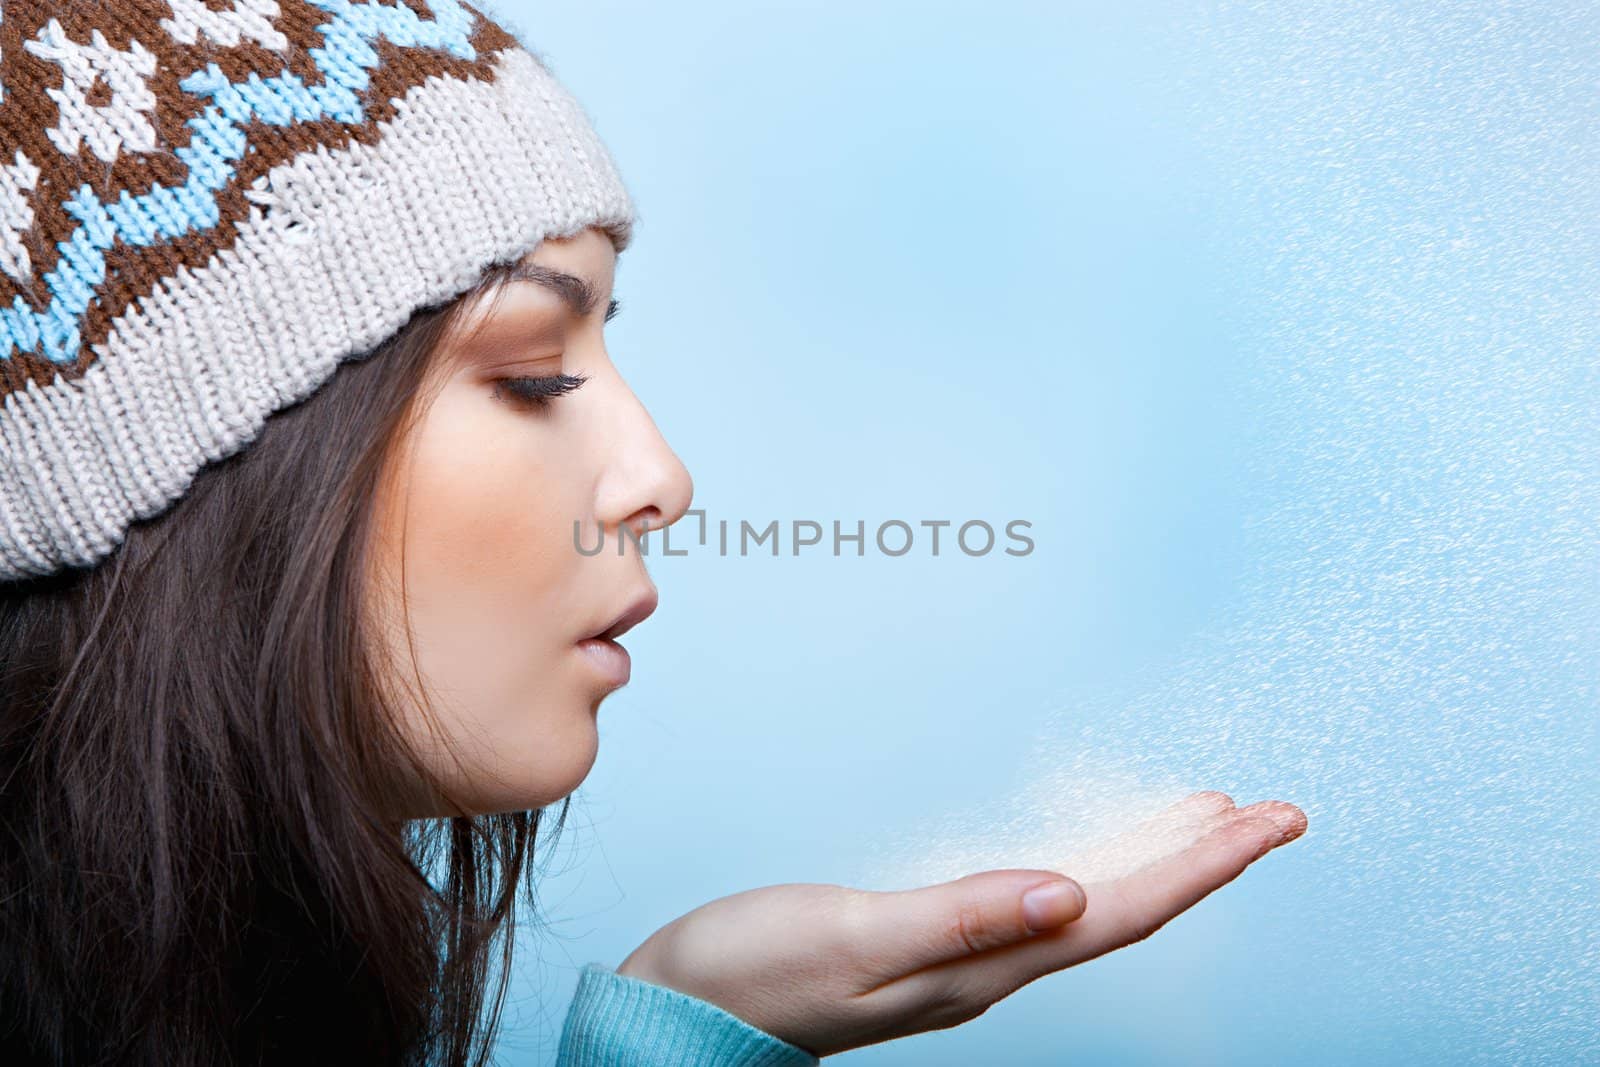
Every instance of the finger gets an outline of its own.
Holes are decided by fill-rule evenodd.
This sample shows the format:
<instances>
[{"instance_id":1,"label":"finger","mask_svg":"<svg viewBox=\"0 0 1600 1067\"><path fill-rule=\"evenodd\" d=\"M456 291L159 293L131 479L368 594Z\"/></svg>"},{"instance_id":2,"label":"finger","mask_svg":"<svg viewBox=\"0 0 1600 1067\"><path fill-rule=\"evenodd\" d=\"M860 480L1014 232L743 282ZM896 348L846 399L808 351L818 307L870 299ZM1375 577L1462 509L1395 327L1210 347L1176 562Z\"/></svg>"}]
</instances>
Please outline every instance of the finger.
<instances>
[{"instance_id":1,"label":"finger","mask_svg":"<svg viewBox=\"0 0 1600 1067\"><path fill-rule=\"evenodd\" d=\"M1039 977L1089 960L1148 937L1167 922L1234 878L1265 852L1300 835L1307 825L1303 813L1292 805L1270 801L1235 810L1192 846L1117 881L1084 885L1088 900L1084 914L1072 923L977 957L950 961L903 978L879 991L908 1003L995 1002Z\"/></svg>"},{"instance_id":2,"label":"finger","mask_svg":"<svg viewBox=\"0 0 1600 1067\"><path fill-rule=\"evenodd\" d=\"M1152 838L1176 840L1186 845L1196 839L1198 835L1218 825L1237 811L1233 799L1227 794L1213 789L1191 794L1137 823L1133 827L1095 844L1119 845Z\"/></svg>"},{"instance_id":3,"label":"finger","mask_svg":"<svg viewBox=\"0 0 1600 1067\"><path fill-rule=\"evenodd\" d=\"M1034 977L1080 963L1149 937L1166 923L1240 875L1249 865L1277 846L1299 837L1308 826L1303 811L1280 801L1267 801L1234 811L1229 817L1191 846L1116 881L1085 885L1088 899L1085 915L1069 929L1052 933L1028 961L1030 980Z\"/></svg>"},{"instance_id":4,"label":"finger","mask_svg":"<svg viewBox=\"0 0 1600 1067\"><path fill-rule=\"evenodd\" d=\"M872 947L878 981L889 981L928 966L996 949L1032 937L1041 929L1054 929L1079 917L1087 902L1082 886L1053 871L1017 869L982 872L937 885L909 890L868 893L863 900L867 913L864 930L858 929L853 935Z\"/></svg>"},{"instance_id":5,"label":"finger","mask_svg":"<svg viewBox=\"0 0 1600 1067\"><path fill-rule=\"evenodd\" d=\"M1115 880L1187 847L1234 815L1237 810L1231 797L1219 791L1205 791L1192 794L1123 832L1109 838L1092 841L1063 860L1059 868L1069 872L1081 883Z\"/></svg>"},{"instance_id":6,"label":"finger","mask_svg":"<svg viewBox=\"0 0 1600 1067\"><path fill-rule=\"evenodd\" d=\"M875 947L875 957L869 964L874 985L888 982L927 967L1009 945L1075 920L1083 911L1082 897L1047 902L1045 917L1029 922L1029 904L1038 905L1038 898L1024 899L1045 881L1057 882L1063 877L1057 872L1041 870L987 871L931 887L868 895L868 930L853 929L850 936ZM1127 849L1131 841L1155 840L1164 854L1173 850L1175 841L1189 842L1235 810L1232 799L1219 791L1193 793L1101 847ZM1083 879L1073 879L1080 893Z\"/></svg>"}]
</instances>

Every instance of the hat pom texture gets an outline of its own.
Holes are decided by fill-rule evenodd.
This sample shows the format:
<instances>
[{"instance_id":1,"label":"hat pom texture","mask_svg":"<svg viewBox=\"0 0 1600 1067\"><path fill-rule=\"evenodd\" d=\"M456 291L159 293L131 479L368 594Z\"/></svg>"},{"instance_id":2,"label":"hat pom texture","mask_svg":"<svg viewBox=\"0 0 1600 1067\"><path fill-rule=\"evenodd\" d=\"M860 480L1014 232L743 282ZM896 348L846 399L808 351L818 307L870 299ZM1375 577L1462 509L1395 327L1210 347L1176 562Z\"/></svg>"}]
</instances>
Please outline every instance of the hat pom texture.
<instances>
[{"instance_id":1,"label":"hat pom texture","mask_svg":"<svg viewBox=\"0 0 1600 1067\"><path fill-rule=\"evenodd\" d=\"M466 292L487 266L524 255L544 240L598 225L625 248L634 218L628 192L581 106L509 32L458 0L67 0L0 0L0 581L96 564L112 553L134 521L159 514L183 494L201 467L245 448L271 413L305 399L332 376L339 362L368 354L417 310Z\"/></svg>"}]
</instances>

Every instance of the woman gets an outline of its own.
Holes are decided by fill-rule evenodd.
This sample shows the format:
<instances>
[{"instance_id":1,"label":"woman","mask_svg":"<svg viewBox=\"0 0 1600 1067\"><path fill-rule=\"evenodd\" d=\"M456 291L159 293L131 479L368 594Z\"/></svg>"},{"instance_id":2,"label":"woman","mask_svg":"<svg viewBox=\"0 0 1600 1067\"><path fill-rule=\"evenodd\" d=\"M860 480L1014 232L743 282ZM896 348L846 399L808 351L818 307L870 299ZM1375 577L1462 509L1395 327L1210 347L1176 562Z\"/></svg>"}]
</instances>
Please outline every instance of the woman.
<instances>
[{"instance_id":1,"label":"woman","mask_svg":"<svg viewBox=\"0 0 1600 1067\"><path fill-rule=\"evenodd\" d=\"M595 760L597 706L629 676L619 636L653 611L656 595L637 552L574 552L574 523L616 538L670 525L689 507L691 479L611 364L603 342L617 255L631 239L630 199L580 107L508 32L456 0L115 0L94 6L11 0L0 20L0 265L10 289L0 310L0 1024L0 1062L25 1063L487 1062L506 985L516 894L546 808L568 797ZM1143 937L1305 826L1298 808L1197 793L1182 805L1198 843L1117 883L1083 886L1050 871L993 871L922 890L876 894L817 884L770 887L715 901L657 932L616 969L586 967L563 1034L563 1063L788 1064L972 1018L1024 983Z\"/></svg>"}]
</instances>

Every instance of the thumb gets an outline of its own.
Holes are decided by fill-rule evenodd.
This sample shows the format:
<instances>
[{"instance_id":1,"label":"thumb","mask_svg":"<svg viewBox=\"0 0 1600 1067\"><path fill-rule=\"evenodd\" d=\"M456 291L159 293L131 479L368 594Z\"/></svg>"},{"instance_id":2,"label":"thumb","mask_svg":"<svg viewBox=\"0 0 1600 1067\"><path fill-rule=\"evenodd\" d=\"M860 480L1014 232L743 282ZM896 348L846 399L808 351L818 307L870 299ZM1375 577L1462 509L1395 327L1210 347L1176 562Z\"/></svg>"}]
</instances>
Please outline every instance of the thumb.
<instances>
[{"instance_id":1,"label":"thumb","mask_svg":"<svg viewBox=\"0 0 1600 1067\"><path fill-rule=\"evenodd\" d=\"M896 955L904 973L1023 941L1037 932L1058 928L1082 916L1086 906L1085 892L1076 881L1054 872L1039 870L998 870L982 872L934 886L879 894L877 927L883 932L877 943Z\"/></svg>"}]
</instances>

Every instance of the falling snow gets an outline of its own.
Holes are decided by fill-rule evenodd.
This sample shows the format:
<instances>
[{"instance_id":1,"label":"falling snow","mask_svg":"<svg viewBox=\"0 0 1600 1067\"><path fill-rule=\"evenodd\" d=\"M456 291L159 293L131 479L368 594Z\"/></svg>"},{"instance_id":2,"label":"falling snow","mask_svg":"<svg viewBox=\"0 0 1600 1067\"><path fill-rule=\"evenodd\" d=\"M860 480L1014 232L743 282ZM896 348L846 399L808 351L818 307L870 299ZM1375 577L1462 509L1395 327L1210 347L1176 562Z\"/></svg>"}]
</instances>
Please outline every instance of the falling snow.
<instances>
[{"instance_id":1,"label":"falling snow","mask_svg":"<svg viewBox=\"0 0 1600 1067\"><path fill-rule=\"evenodd\" d=\"M879 879L930 881L992 866L1048 866L1091 879L1114 876L1181 847L1194 833L1182 824L1144 841L1096 845L1195 788L1236 789L1241 802L1277 796L1301 804L1311 820L1303 868L1323 879L1320 916L1414 964L1373 974L1399 1004L1445 1005L1474 1032L1470 1053L1492 1063L1600 1063L1600 517L1600 19L1587 4L1446 4L1212 4L1185 26L1198 59L1181 86L1197 100L1191 120L1207 149L1233 162L1234 202L1255 221L1247 265L1216 284L1253 294L1260 317L1240 326L1240 357L1254 366L1249 404L1260 416L1248 527L1252 564L1238 605L1196 637L1187 657L1109 710L1066 700L1039 744L1017 795L935 832L936 847L907 842Z\"/></svg>"}]
</instances>

